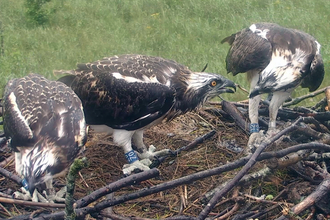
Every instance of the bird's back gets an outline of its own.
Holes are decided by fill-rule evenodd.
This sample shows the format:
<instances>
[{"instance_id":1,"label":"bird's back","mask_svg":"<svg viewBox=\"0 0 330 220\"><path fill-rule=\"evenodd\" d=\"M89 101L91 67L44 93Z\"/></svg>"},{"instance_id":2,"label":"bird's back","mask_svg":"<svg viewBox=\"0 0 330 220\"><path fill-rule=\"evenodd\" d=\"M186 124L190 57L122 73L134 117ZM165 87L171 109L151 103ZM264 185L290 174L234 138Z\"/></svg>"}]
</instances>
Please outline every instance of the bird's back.
<instances>
[{"instance_id":1,"label":"bird's back","mask_svg":"<svg viewBox=\"0 0 330 220\"><path fill-rule=\"evenodd\" d=\"M80 141L79 145L83 145L86 138L86 130L84 117L81 102L74 92L67 86L61 82L51 81L37 74L31 74L25 77L9 81L5 88L4 97L4 129L6 137L11 139L12 147L33 145L43 136L57 141L70 138L75 142L75 136L79 137Z\"/></svg>"},{"instance_id":2,"label":"bird's back","mask_svg":"<svg viewBox=\"0 0 330 220\"><path fill-rule=\"evenodd\" d=\"M298 82L291 86L296 86L302 82L302 87L308 87L312 91L316 90L320 85L324 76L324 70L322 58L320 54L320 45L313 36L299 30L282 27L276 24L270 23L256 23L222 40L222 43L228 42L231 46L227 55L226 60L227 71L231 72L235 75L239 73L255 70L260 72L265 70L262 74L264 78L268 76L269 72L273 72L277 68L281 68L286 65L293 70L287 71L294 75L292 81ZM285 84L290 84L290 82L282 82Z\"/></svg>"},{"instance_id":3,"label":"bird's back","mask_svg":"<svg viewBox=\"0 0 330 220\"><path fill-rule=\"evenodd\" d=\"M105 124L113 128L131 130L135 130L143 127L162 117L173 106L175 95L175 90L171 85L171 77L180 70L189 71L186 67L173 61L164 59L159 57L153 57L141 55L123 55L105 58L95 62L77 65L77 69L73 71L69 71L72 75L64 76L58 80L63 82L72 88L82 101L86 118L87 124Z\"/></svg>"}]
</instances>

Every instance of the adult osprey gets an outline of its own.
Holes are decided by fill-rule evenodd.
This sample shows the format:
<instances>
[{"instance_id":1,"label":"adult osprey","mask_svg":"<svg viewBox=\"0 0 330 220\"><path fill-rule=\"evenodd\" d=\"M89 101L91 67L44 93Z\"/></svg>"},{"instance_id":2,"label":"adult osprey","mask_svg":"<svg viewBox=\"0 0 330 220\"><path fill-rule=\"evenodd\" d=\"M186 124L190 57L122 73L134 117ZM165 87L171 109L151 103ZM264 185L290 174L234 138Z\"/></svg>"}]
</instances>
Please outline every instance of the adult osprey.
<instances>
[{"instance_id":1,"label":"adult osprey","mask_svg":"<svg viewBox=\"0 0 330 220\"><path fill-rule=\"evenodd\" d=\"M324 75L324 67L320 51L321 46L314 37L299 30L286 28L272 23L257 23L222 40L221 43L228 42L231 46L226 58L226 63L227 71L231 72L235 75L242 72L247 72L247 76L250 83L249 108L250 128L251 135L249 141L252 145L259 133L258 116L258 107L260 100L260 94L265 93L272 93L272 98L269 107L269 126L267 134L272 136L276 131L276 119L279 107L287 100L294 89L300 85L304 88L308 87L310 92L317 89L322 82Z\"/></svg>"},{"instance_id":2,"label":"adult osprey","mask_svg":"<svg viewBox=\"0 0 330 220\"><path fill-rule=\"evenodd\" d=\"M5 135L10 141L10 145L15 152L15 158L16 172L20 174L24 178L23 182L30 193L25 196L17 192L16 196L29 200L33 194L33 200L37 200L35 189L37 185L45 182L48 191L50 191L49 200L58 200L53 190L52 179L65 173L86 142L86 126L81 101L73 91L63 83L55 81L50 81L39 75L35 74L31 74L23 78L10 80L5 87L4 98L4 115L3 113Z\"/></svg>"},{"instance_id":3,"label":"adult osprey","mask_svg":"<svg viewBox=\"0 0 330 220\"><path fill-rule=\"evenodd\" d=\"M143 141L143 130L153 125L160 123L163 119L170 120L180 115L197 108L207 101L207 100L225 92L234 93L229 87L236 89L235 84L231 81L220 75L208 73L191 71L187 67L176 62L158 57L139 55L122 55L118 56L108 57L95 62L83 64L78 64L78 69L70 71L61 71L59 72L72 74L58 79L70 86L76 93L82 101L84 109L87 124L94 125L105 125L113 129L113 137L114 143L122 147L129 164L125 164L123 168L124 174L130 174L134 169L147 170L151 159L162 154L168 154L170 151L168 149L156 152L152 145L148 150ZM138 157L132 147L131 140L137 148Z\"/></svg>"}]
</instances>

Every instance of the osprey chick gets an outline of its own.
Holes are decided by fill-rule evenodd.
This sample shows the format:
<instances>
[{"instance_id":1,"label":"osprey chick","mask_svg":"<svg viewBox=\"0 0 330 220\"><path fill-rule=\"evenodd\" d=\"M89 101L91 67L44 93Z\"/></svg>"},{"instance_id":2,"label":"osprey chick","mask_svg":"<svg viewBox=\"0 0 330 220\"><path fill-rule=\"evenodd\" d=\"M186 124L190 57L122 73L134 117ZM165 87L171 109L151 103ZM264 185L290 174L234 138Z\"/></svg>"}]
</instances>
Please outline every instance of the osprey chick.
<instances>
[{"instance_id":1,"label":"osprey chick","mask_svg":"<svg viewBox=\"0 0 330 220\"><path fill-rule=\"evenodd\" d=\"M186 67L174 61L156 57L140 55L123 55L119 56L108 57L95 62L83 64L78 64L77 69L72 71L61 71L59 72L72 74L58 79L71 87L82 101L86 118L86 122L91 125L105 125L113 129L113 137L114 143L122 147L129 164L124 165L123 170L124 174L129 174L136 168L143 170L147 170L154 156L158 156L164 153L168 154L169 150L154 152L155 148L150 145L149 151L143 142L143 130L151 126L158 124L164 119L168 121L182 114L195 109L204 103L209 99L226 92L232 93L235 92L227 87L236 89L235 84L231 81L220 75L201 72L193 72ZM138 157L134 151L133 151L131 141L137 146Z\"/></svg>"},{"instance_id":2,"label":"osprey chick","mask_svg":"<svg viewBox=\"0 0 330 220\"><path fill-rule=\"evenodd\" d=\"M22 176L26 188L30 193L30 197L34 194L36 186L45 182L48 190L53 193L52 179L65 173L84 145L87 137L86 132L86 126L81 101L73 91L63 83L55 81L50 81L39 75L35 74L31 74L22 78L10 80L5 87L4 98L4 130L6 138L10 140L10 145L15 152L15 158L16 172ZM50 200L57 199L54 195L49 195Z\"/></svg>"},{"instance_id":3,"label":"osprey chick","mask_svg":"<svg viewBox=\"0 0 330 220\"><path fill-rule=\"evenodd\" d=\"M250 83L249 108L250 128L251 135L248 143L253 143L259 131L258 118L258 107L260 100L260 94L267 93L272 93L272 98L269 107L269 122L268 135L273 135L276 131L276 119L279 107L289 98L293 90L300 85L304 88L309 88L310 92L316 90L322 82L324 75L324 67L320 51L321 46L314 37L299 30L286 28L272 23L256 23L222 40L221 43L228 42L231 46L226 58L226 67L228 72L232 72L235 75L243 72L247 72L247 76Z\"/></svg>"}]
</instances>

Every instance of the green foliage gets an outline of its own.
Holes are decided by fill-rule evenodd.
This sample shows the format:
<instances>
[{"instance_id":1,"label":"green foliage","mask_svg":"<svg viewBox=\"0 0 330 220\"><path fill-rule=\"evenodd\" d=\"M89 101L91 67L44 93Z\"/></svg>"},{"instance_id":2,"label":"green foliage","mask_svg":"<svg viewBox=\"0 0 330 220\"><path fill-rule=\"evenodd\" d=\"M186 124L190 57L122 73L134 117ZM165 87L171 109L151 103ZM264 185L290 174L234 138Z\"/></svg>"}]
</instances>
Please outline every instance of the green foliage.
<instances>
[{"instance_id":1,"label":"green foliage","mask_svg":"<svg viewBox=\"0 0 330 220\"><path fill-rule=\"evenodd\" d=\"M136 53L159 56L172 59L188 66L193 70L199 71L208 63L207 71L224 75L248 89L248 85L245 74L239 74L235 77L226 74L225 65L225 59L229 46L219 42L225 37L255 22L274 22L287 27L296 28L307 32L316 37L322 45L322 53L326 69L326 75L322 87L329 85L330 81L328 77L330 57L329 31L330 27L329 19L330 1L326 0L311 1L305 0L293 0L289 1L277 0L191 0L187 1L177 0L132 0L128 1L120 0L58 0L54 1L44 0L39 0L42 4L33 10L45 15L40 17L35 13L37 20L47 18L42 25L37 24L30 26L26 25L26 4L27 0L4 1L0 2L0 21L2 21L4 42L4 56L0 57L0 91L10 78L23 76L31 72L40 73L49 78L57 78L51 73L56 69L74 69L77 63L93 61L111 55L130 53ZM225 94L224 98L231 100L241 100L247 98L247 94L239 90L234 94ZM298 89L292 96L298 96L308 93L307 89ZM37 5L38 0L30 0ZM316 102L318 98L314 98L311 102Z\"/></svg>"},{"instance_id":2,"label":"green foliage","mask_svg":"<svg viewBox=\"0 0 330 220\"><path fill-rule=\"evenodd\" d=\"M43 8L44 4L49 2L52 0L26 0L25 4L26 8L26 15L27 17L29 22L33 25L45 25L49 20L49 12Z\"/></svg>"}]
</instances>

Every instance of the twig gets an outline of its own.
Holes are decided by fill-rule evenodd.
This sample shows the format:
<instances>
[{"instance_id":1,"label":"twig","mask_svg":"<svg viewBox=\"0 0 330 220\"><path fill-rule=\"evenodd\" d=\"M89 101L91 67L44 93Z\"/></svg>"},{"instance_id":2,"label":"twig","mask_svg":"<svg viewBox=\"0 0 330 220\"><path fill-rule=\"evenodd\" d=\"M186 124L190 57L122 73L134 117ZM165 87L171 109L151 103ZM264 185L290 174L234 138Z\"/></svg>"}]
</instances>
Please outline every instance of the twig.
<instances>
[{"instance_id":1,"label":"twig","mask_svg":"<svg viewBox=\"0 0 330 220\"><path fill-rule=\"evenodd\" d=\"M273 210L279 207L280 205L281 204L276 204L268 208L266 208L266 209L251 216L250 215L250 219L258 219L258 217L260 217Z\"/></svg>"},{"instance_id":2,"label":"twig","mask_svg":"<svg viewBox=\"0 0 330 220\"><path fill-rule=\"evenodd\" d=\"M13 197L9 195L2 192L0 192L0 197L8 198L12 198Z\"/></svg>"},{"instance_id":3,"label":"twig","mask_svg":"<svg viewBox=\"0 0 330 220\"><path fill-rule=\"evenodd\" d=\"M18 176L12 173L1 167L0 168L0 174L8 178L21 186L22 186L21 181L22 183L22 178L21 178Z\"/></svg>"},{"instance_id":4,"label":"twig","mask_svg":"<svg viewBox=\"0 0 330 220\"><path fill-rule=\"evenodd\" d=\"M249 132L249 125L247 121L248 121L243 115L237 108L234 104L231 103L224 100L223 100L221 104L222 104L222 109L232 117L236 123L244 132L248 134Z\"/></svg>"},{"instance_id":5,"label":"twig","mask_svg":"<svg viewBox=\"0 0 330 220\"><path fill-rule=\"evenodd\" d=\"M2 208L7 214L7 215L11 217L13 215L0 203L1 210Z\"/></svg>"},{"instance_id":6,"label":"twig","mask_svg":"<svg viewBox=\"0 0 330 220\"><path fill-rule=\"evenodd\" d=\"M249 91L241 86L242 85L236 84L237 87L246 93L249 94Z\"/></svg>"},{"instance_id":7,"label":"twig","mask_svg":"<svg viewBox=\"0 0 330 220\"><path fill-rule=\"evenodd\" d=\"M238 202L236 202L233 208L229 211L223 215L219 217L215 218L215 220L223 220L228 218L232 215L233 215L234 212L238 210L240 206Z\"/></svg>"},{"instance_id":8,"label":"twig","mask_svg":"<svg viewBox=\"0 0 330 220\"><path fill-rule=\"evenodd\" d=\"M22 200L6 198L0 197L0 203L4 203L20 205L27 206L45 207L50 208L64 208L65 206L64 204L54 203L48 203L34 202Z\"/></svg>"},{"instance_id":9,"label":"twig","mask_svg":"<svg viewBox=\"0 0 330 220\"><path fill-rule=\"evenodd\" d=\"M75 215L73 206L74 200L73 196L75 187L75 181L79 171L84 168L88 165L86 156L85 158L79 159L75 159L73 163L70 168L69 172L66 178L66 186L67 188L65 202L65 212L66 214L65 219L67 220L71 220L75 219Z\"/></svg>"},{"instance_id":10,"label":"twig","mask_svg":"<svg viewBox=\"0 0 330 220\"><path fill-rule=\"evenodd\" d=\"M14 155L12 155L2 161L0 164L0 167L5 167L8 163L14 159Z\"/></svg>"},{"instance_id":11,"label":"twig","mask_svg":"<svg viewBox=\"0 0 330 220\"><path fill-rule=\"evenodd\" d=\"M214 175L220 174L227 171L232 170L244 165L248 161L251 156L247 156L240 159L234 162L229 163L222 166L200 172L171 181L162 183L151 187L146 189L141 189L136 192L117 197L111 200L106 200L99 203L93 207L88 207L80 208L75 210L77 216L82 217L89 213L97 212L105 208L119 204L124 202L156 193L181 185L190 183L194 181L208 177ZM314 142L310 142L312 143L301 144L290 147L279 151L269 152L262 153L257 159L259 161L267 159L274 157L282 157L290 153L295 152L299 150L310 149L317 149L326 151L330 152L330 146L325 144ZM63 219L65 212L60 212L44 215L40 216L42 217L35 218L36 220L55 219Z\"/></svg>"},{"instance_id":12,"label":"twig","mask_svg":"<svg viewBox=\"0 0 330 220\"><path fill-rule=\"evenodd\" d=\"M328 177L324 180L322 182L316 189L315 191L308 196L301 202L292 208L291 207L290 214L292 214L297 215L303 211L307 209L313 205L330 192L330 175L328 175ZM282 215L281 217L277 218L277 220L281 220L288 219L287 216Z\"/></svg>"},{"instance_id":13,"label":"twig","mask_svg":"<svg viewBox=\"0 0 330 220\"><path fill-rule=\"evenodd\" d=\"M155 168L150 170L135 174L129 176L112 183L106 186L95 191L81 199L77 200L75 204L76 208L79 208L84 207L100 198L105 195L116 191L121 188L134 184L153 178L159 175L159 170Z\"/></svg>"},{"instance_id":14,"label":"twig","mask_svg":"<svg viewBox=\"0 0 330 220\"><path fill-rule=\"evenodd\" d=\"M283 106L283 107L292 106L290 105L295 105L308 98L314 97L324 92L327 88L326 86L325 88L323 88L313 92L306 95L304 95L300 97L298 97L294 99L289 102L284 103Z\"/></svg>"},{"instance_id":15,"label":"twig","mask_svg":"<svg viewBox=\"0 0 330 220\"><path fill-rule=\"evenodd\" d=\"M187 145L180 148L179 148L173 152L173 155L177 155L181 153L183 151L187 151L195 147L199 144L203 143L206 140L212 137L216 134L216 131L213 130L202 136L197 138L193 141ZM159 158L151 165L150 164L151 169L153 167L155 167L162 163L168 156L164 156Z\"/></svg>"},{"instance_id":16,"label":"twig","mask_svg":"<svg viewBox=\"0 0 330 220\"><path fill-rule=\"evenodd\" d=\"M270 204L274 205L278 204L279 205L285 204L293 206L294 204L283 202L277 202L270 200L262 199L258 197L253 196L248 194L241 193L239 193L245 197L255 200L257 202Z\"/></svg>"},{"instance_id":17,"label":"twig","mask_svg":"<svg viewBox=\"0 0 330 220\"><path fill-rule=\"evenodd\" d=\"M292 125L285 129L280 132L273 137L269 140L264 141L256 150L252 155L248 162L247 163L232 180L232 181L227 184L223 189L216 193L215 194L204 209L202 210L197 219L202 220L204 220L222 196L223 196L233 188L239 181L250 169L257 161L258 156L259 156L266 147L278 139L283 135L295 129L296 125L300 122L302 118L297 119Z\"/></svg>"},{"instance_id":18,"label":"twig","mask_svg":"<svg viewBox=\"0 0 330 220\"><path fill-rule=\"evenodd\" d=\"M330 87L328 86L327 88L326 86L325 95L327 103L327 107L326 105L325 110L329 111L330 109Z\"/></svg>"}]
</instances>

